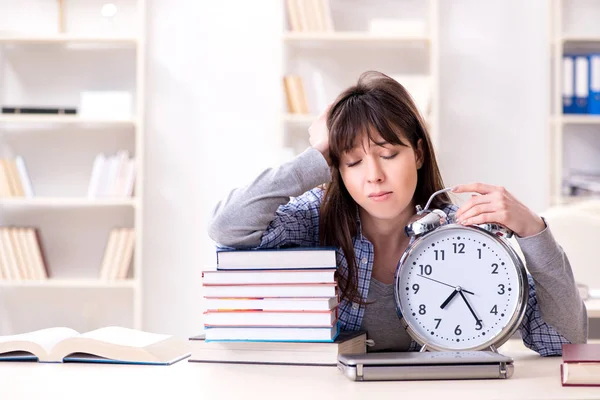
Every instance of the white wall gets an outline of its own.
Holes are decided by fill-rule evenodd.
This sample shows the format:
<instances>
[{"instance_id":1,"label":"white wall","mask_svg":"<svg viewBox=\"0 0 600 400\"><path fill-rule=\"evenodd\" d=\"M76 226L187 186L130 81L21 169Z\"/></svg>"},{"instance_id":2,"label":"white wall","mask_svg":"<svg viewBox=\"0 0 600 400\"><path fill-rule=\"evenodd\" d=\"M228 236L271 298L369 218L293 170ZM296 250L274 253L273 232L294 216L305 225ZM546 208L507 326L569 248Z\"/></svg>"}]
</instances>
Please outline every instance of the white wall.
<instances>
[{"instance_id":1,"label":"white wall","mask_svg":"<svg viewBox=\"0 0 600 400\"><path fill-rule=\"evenodd\" d=\"M281 106L279 89L281 61L280 34L283 14L279 0L168 1L150 0L149 5L148 83L144 257L145 263L145 328L188 337L201 330L200 299L200 268L215 257L212 248L206 246L205 216L214 203L231 188L247 181L270 162L264 159L269 154L262 147L276 131L276 115ZM478 0L441 1L441 107L440 118L442 142L441 161L447 185L477 180L505 186L534 209L541 210L546 205L548 189L547 140L548 66L546 50L546 4L544 0L482 2Z\"/></svg>"},{"instance_id":2,"label":"white wall","mask_svg":"<svg viewBox=\"0 0 600 400\"><path fill-rule=\"evenodd\" d=\"M539 212L547 206L549 186L549 144L548 118L551 93L549 87L548 2L544 0L521 1L517 0L494 1L459 0L450 2L440 1L440 70L442 74L440 84L440 128L442 169L447 185L477 181L504 186L528 206Z\"/></svg>"},{"instance_id":3,"label":"white wall","mask_svg":"<svg viewBox=\"0 0 600 400\"><path fill-rule=\"evenodd\" d=\"M147 114L144 257L144 305L145 329L170 333L186 337L200 332L202 325L200 309L201 268L214 260L214 247L208 246L204 218L216 201L232 187L246 182L268 164L269 151L262 146L275 134L277 109L281 107L279 87L281 56L279 37L281 30L281 10L277 2L270 0L255 2L236 0L206 1L176 0L168 1L150 0L149 4Z\"/></svg>"}]
</instances>

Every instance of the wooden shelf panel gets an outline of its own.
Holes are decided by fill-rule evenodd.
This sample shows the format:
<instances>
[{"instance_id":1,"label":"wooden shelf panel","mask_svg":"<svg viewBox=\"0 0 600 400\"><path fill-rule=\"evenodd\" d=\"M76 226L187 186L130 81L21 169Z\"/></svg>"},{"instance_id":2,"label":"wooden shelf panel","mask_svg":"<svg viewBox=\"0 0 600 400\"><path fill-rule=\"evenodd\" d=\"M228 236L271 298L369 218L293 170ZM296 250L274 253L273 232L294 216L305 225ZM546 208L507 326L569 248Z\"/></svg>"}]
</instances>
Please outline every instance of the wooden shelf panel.
<instances>
[{"instance_id":1,"label":"wooden shelf panel","mask_svg":"<svg viewBox=\"0 0 600 400\"><path fill-rule=\"evenodd\" d=\"M555 117L555 120L564 124L583 124L583 125L587 124L591 125L600 124L600 115L591 115L583 114L579 115L575 114L570 115L563 115Z\"/></svg>"},{"instance_id":2,"label":"wooden shelf panel","mask_svg":"<svg viewBox=\"0 0 600 400\"><path fill-rule=\"evenodd\" d=\"M282 39L287 42L302 42L309 41L328 42L332 43L335 42L378 43L396 43L419 42L428 42L431 40L429 35L390 35L372 34L368 32L354 31L342 31L338 32L285 32Z\"/></svg>"},{"instance_id":3,"label":"wooden shelf panel","mask_svg":"<svg viewBox=\"0 0 600 400\"><path fill-rule=\"evenodd\" d=\"M75 115L42 115L20 114L0 114L0 124L63 124L68 125L72 124L77 125L89 125L126 126L131 126L135 125L135 119L110 119L88 118Z\"/></svg>"},{"instance_id":4,"label":"wooden shelf panel","mask_svg":"<svg viewBox=\"0 0 600 400\"><path fill-rule=\"evenodd\" d=\"M81 35L59 34L37 35L26 35L28 34L18 35L4 35L0 36L0 44L93 44L124 46L136 46L138 41L136 37L107 36L91 36Z\"/></svg>"},{"instance_id":5,"label":"wooden shelf panel","mask_svg":"<svg viewBox=\"0 0 600 400\"><path fill-rule=\"evenodd\" d=\"M136 198L127 198L123 199L115 198L107 198L89 199L84 197L80 198L76 197L35 197L31 198L9 197L7 198L0 198L0 206L38 207L136 207L138 203Z\"/></svg>"},{"instance_id":6,"label":"wooden shelf panel","mask_svg":"<svg viewBox=\"0 0 600 400\"><path fill-rule=\"evenodd\" d=\"M96 288L100 289L105 288L133 288L137 282L133 279L120 280L110 281L106 281L98 279L51 279L44 280L24 280L20 281L4 280L0 280L0 287L49 288Z\"/></svg>"}]
</instances>

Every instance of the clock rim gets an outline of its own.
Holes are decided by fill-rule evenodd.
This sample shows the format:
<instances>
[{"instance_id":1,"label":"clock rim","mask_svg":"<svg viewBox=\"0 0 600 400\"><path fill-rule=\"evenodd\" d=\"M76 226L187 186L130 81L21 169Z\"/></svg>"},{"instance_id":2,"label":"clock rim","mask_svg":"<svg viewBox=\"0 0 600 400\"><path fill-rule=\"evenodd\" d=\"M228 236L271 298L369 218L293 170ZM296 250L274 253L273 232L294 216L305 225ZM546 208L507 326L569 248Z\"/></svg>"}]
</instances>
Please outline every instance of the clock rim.
<instances>
[{"instance_id":1,"label":"clock rim","mask_svg":"<svg viewBox=\"0 0 600 400\"><path fill-rule=\"evenodd\" d=\"M437 228L417 238L407 249L403 254L397 267L394 278L394 294L396 309L401 321L402 325L409 335L420 345L438 351L474 351L488 349L496 349L506 343L519 327L524 317L529 295L529 283L526 269L521 258L507 241L504 237L498 236L493 234L481 227L475 225L465 226L459 224L453 223ZM505 327L496 335L487 341L479 345L460 348L439 346L430 342L416 330L404 316L403 308L400 299L399 282L400 272L406 261L419 245L427 238L432 235L447 230L474 231L486 235L499 244L505 249L516 268L519 285L519 295L515 311Z\"/></svg>"}]
</instances>

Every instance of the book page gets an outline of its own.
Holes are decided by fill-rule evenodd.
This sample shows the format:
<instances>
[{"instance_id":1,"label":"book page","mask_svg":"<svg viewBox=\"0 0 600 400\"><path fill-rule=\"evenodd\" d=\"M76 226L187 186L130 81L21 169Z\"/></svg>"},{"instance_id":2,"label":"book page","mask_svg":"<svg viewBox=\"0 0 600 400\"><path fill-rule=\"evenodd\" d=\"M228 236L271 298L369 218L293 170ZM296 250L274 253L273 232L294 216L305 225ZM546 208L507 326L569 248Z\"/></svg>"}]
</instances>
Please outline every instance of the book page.
<instances>
[{"instance_id":1,"label":"book page","mask_svg":"<svg viewBox=\"0 0 600 400\"><path fill-rule=\"evenodd\" d=\"M158 342L162 341L171 337L170 335L156 334L120 327L105 327L79 335L78 338L88 338L113 344L123 346L142 348Z\"/></svg>"},{"instance_id":2,"label":"book page","mask_svg":"<svg viewBox=\"0 0 600 400\"><path fill-rule=\"evenodd\" d=\"M64 327L56 327L54 328L49 328L21 334L6 336L0 336L0 343L15 341L26 341L33 342L44 348L47 353L59 342L67 338L75 336L79 334L78 332L72 329Z\"/></svg>"}]
</instances>

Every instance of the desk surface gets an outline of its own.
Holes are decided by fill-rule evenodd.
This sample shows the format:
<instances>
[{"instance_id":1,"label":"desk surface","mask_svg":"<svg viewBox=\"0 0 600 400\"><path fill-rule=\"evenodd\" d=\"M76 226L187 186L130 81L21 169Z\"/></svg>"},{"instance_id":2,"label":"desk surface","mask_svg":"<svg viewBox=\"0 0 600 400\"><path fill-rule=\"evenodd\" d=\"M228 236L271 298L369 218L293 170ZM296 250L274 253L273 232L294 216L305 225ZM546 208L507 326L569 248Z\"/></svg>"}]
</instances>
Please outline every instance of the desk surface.
<instances>
[{"instance_id":1,"label":"desk surface","mask_svg":"<svg viewBox=\"0 0 600 400\"><path fill-rule=\"evenodd\" d=\"M172 398L177 397L195 399L300 399L305 400L338 399L343 400L358 399L397 400L400 393L404 396L422 396L426 394L427 398L450 399L576 399L600 398L600 388L561 387L559 373L560 357L543 358L516 342L502 347L499 352L514 358L515 369L513 377L503 380L364 382L351 382L334 367L280 366L190 363L185 360L170 366L150 366L89 364L0 363L0 399L45 399L50 398L65 399L98 398L107 399L136 398Z\"/></svg>"}]
</instances>

